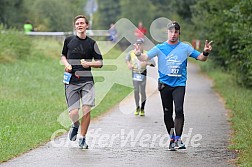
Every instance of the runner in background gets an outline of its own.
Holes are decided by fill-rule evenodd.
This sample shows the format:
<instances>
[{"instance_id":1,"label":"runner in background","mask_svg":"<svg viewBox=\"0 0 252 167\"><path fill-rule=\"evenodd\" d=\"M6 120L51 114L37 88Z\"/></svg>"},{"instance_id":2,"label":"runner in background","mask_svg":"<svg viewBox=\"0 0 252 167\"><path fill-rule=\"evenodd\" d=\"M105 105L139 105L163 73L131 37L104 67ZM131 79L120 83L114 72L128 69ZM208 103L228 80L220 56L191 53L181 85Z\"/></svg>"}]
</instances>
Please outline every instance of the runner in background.
<instances>
[{"instance_id":1,"label":"runner in background","mask_svg":"<svg viewBox=\"0 0 252 167\"><path fill-rule=\"evenodd\" d=\"M134 52L134 49L127 54L125 59L129 69L132 70L132 77L134 89L134 96L136 107L136 109L134 113L136 115L144 116L145 114L146 93L146 84L147 66L149 65L153 67L155 66L155 62L154 60L146 61L142 62L138 60ZM141 53L146 53L146 51L144 49L144 39L140 39L142 38L138 39L137 40L135 44L136 44L139 46ZM140 94L141 96L141 102L140 99Z\"/></svg>"},{"instance_id":2,"label":"runner in background","mask_svg":"<svg viewBox=\"0 0 252 167\"><path fill-rule=\"evenodd\" d=\"M147 33L147 29L144 27L142 22L140 21L138 24L138 28L135 30L134 35L135 35L137 39L143 38L144 40L144 37Z\"/></svg>"},{"instance_id":3,"label":"runner in background","mask_svg":"<svg viewBox=\"0 0 252 167\"><path fill-rule=\"evenodd\" d=\"M34 31L34 28L31 21L30 20L26 20L23 26L23 28L25 33Z\"/></svg>"}]
</instances>

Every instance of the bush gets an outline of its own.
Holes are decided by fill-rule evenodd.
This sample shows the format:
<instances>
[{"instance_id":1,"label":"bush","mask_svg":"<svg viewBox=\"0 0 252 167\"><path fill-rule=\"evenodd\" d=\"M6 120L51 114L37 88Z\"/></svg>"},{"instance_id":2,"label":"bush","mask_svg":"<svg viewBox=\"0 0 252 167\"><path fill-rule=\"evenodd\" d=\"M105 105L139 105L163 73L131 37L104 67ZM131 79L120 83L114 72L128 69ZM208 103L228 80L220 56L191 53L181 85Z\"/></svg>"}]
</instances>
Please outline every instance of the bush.
<instances>
[{"instance_id":1,"label":"bush","mask_svg":"<svg viewBox=\"0 0 252 167\"><path fill-rule=\"evenodd\" d=\"M15 29L7 29L3 26L5 25L0 25L0 49L1 47L0 54L0 63L7 62L13 62L17 60L18 59L23 59L27 57L29 55L31 46L31 41L27 35L26 35L22 32L20 32Z\"/></svg>"},{"instance_id":2,"label":"bush","mask_svg":"<svg viewBox=\"0 0 252 167\"><path fill-rule=\"evenodd\" d=\"M233 61L233 66L235 70L237 75L236 75L238 83L244 86L252 88L252 54L251 56L252 42L251 38L252 36L252 22L251 11L252 13L251 5L252 5L251 1L246 0L244 1L238 2L240 3L234 5L234 6L227 14L228 17L233 18L233 22L229 23L232 28L229 32L238 38L234 41L234 45L232 46L235 50L237 52L233 52L231 56L231 60Z\"/></svg>"},{"instance_id":3,"label":"bush","mask_svg":"<svg viewBox=\"0 0 252 167\"><path fill-rule=\"evenodd\" d=\"M236 0L225 0L221 1L215 0L211 1L205 0L200 0L194 7L194 21L198 28L200 26L201 31L206 33L204 39L212 39L214 40L212 56L210 57L214 62L217 65L236 76L235 80L240 84L238 85L244 86L248 88L252 88L252 54L251 56L252 42L252 10L251 6L252 4L251 0L245 0L237 2ZM202 20L210 20L207 22L202 22Z\"/></svg>"}]
</instances>

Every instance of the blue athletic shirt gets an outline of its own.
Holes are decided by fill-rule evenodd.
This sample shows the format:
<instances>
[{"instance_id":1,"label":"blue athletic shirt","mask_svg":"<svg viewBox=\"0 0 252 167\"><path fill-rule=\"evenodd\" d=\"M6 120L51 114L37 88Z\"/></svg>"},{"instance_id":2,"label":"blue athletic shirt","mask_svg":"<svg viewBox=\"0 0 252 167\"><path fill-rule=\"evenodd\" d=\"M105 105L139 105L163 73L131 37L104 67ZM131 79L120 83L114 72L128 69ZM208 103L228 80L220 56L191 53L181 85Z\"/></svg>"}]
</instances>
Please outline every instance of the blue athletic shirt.
<instances>
[{"instance_id":1,"label":"blue athletic shirt","mask_svg":"<svg viewBox=\"0 0 252 167\"><path fill-rule=\"evenodd\" d=\"M187 59L188 57L192 57L196 59L201 54L191 46L185 43L179 41L177 44L173 45L169 44L166 42L164 42L155 46L151 50L147 52L147 56L151 59L156 56L158 57L158 65L159 81L168 85L172 87L182 86L186 86L187 74Z\"/></svg>"}]
</instances>

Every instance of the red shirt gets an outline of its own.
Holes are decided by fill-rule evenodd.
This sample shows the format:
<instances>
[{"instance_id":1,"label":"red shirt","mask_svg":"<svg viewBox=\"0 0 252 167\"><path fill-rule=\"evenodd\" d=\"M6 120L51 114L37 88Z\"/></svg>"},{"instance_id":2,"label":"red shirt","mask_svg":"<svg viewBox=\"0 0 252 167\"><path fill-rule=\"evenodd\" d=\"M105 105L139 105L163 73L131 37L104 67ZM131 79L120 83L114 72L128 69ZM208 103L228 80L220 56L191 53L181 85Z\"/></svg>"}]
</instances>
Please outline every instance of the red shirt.
<instances>
[{"instance_id":1,"label":"red shirt","mask_svg":"<svg viewBox=\"0 0 252 167\"><path fill-rule=\"evenodd\" d=\"M137 38L144 38L144 36L147 32L147 29L144 27L137 27L139 28L135 30L135 34Z\"/></svg>"}]
</instances>

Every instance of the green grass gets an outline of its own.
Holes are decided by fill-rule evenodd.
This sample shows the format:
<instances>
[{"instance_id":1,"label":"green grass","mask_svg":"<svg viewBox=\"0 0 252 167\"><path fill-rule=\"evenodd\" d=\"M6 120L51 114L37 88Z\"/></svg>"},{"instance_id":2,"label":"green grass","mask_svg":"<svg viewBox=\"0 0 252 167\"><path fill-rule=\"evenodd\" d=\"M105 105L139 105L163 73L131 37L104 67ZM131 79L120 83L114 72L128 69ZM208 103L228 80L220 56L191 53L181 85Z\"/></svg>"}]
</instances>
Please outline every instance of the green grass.
<instances>
[{"instance_id":1,"label":"green grass","mask_svg":"<svg viewBox=\"0 0 252 167\"><path fill-rule=\"evenodd\" d=\"M63 71L64 67L59 63L62 44L52 40L35 39L33 43L30 55L23 59L18 59L14 61L16 63L2 63L0 66L1 75L0 76L0 137L0 162L4 162L29 150L35 148L44 143L49 141L52 135L56 130L64 128L57 120L60 114L67 109L65 101L64 88L62 81L63 77ZM91 113L92 118L93 118L105 112L122 100L127 95L132 91L132 88L126 87L118 84L114 84L111 89L102 101ZM116 54L119 55L120 51L116 49L103 57L112 57ZM99 77L94 79L99 82Z\"/></svg>"},{"instance_id":2,"label":"green grass","mask_svg":"<svg viewBox=\"0 0 252 167\"><path fill-rule=\"evenodd\" d=\"M240 166L252 166L252 135L251 131L252 127L252 90L242 87L238 85L234 76L232 73L223 72L220 68L216 68L213 64L214 63L210 61L206 63L201 63L201 67L214 81L214 89L224 98L225 102L226 108L230 110L230 120L232 128L234 132L231 139L231 143L229 147L230 149L238 151L238 156L237 163Z\"/></svg>"},{"instance_id":3,"label":"green grass","mask_svg":"<svg viewBox=\"0 0 252 167\"><path fill-rule=\"evenodd\" d=\"M1 119L0 128L1 133L0 138L1 143L0 148L1 150L0 161L4 161L30 149L35 147L40 144L48 141L49 137L55 130L60 128L60 125L55 121L60 111L64 110L64 99L63 86L61 82L62 68L59 64L59 61L51 59L44 59L41 57L39 58L17 61L15 64L1 64L1 78L0 80L1 84L0 88L1 92L0 97L0 115Z\"/></svg>"}]
</instances>

